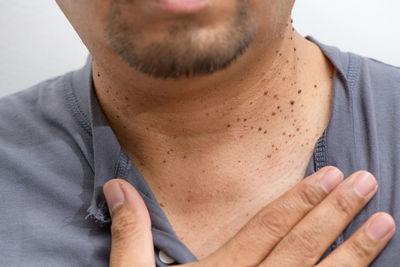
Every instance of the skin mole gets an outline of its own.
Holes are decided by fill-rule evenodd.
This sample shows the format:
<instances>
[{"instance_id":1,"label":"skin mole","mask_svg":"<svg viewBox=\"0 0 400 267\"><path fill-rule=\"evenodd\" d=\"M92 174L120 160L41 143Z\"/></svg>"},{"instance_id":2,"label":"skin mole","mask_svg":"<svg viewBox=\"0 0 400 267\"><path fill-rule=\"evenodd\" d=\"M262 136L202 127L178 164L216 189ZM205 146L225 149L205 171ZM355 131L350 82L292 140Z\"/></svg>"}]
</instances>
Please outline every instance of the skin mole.
<instances>
[{"instance_id":1,"label":"skin mole","mask_svg":"<svg viewBox=\"0 0 400 267\"><path fill-rule=\"evenodd\" d=\"M227 128L230 128L231 126L231 124L227 124Z\"/></svg>"},{"instance_id":2,"label":"skin mole","mask_svg":"<svg viewBox=\"0 0 400 267\"><path fill-rule=\"evenodd\" d=\"M290 102L291 105L294 105L295 103L294 99L293 101L292 99Z\"/></svg>"},{"instance_id":3,"label":"skin mole","mask_svg":"<svg viewBox=\"0 0 400 267\"><path fill-rule=\"evenodd\" d=\"M267 96L268 95L268 91L265 91L264 94L264 96Z\"/></svg>"},{"instance_id":4,"label":"skin mole","mask_svg":"<svg viewBox=\"0 0 400 267\"><path fill-rule=\"evenodd\" d=\"M300 88L298 91L298 94L301 94L302 92L302 90Z\"/></svg>"}]
</instances>

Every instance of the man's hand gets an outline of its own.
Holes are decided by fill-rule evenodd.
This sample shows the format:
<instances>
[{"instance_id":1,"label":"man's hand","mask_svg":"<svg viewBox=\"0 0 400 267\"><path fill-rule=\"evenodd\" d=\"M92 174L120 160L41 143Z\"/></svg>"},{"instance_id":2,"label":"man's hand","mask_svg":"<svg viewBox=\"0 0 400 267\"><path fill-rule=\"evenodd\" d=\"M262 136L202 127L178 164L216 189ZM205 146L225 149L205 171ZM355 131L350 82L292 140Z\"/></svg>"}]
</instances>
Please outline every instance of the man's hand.
<instances>
[{"instance_id":1,"label":"man's hand","mask_svg":"<svg viewBox=\"0 0 400 267\"><path fill-rule=\"evenodd\" d=\"M352 236L320 263L316 264L322 255L349 223L376 192L377 186L375 178L369 173L362 171L353 174L342 182L343 174L337 169L333 167L326 167L306 178L292 189L266 206L247 223L236 235L218 250L203 260L184 265L188 267L215 266L277 266L281 267L290 266L366 266L371 263L392 237L395 231L394 221L390 215L385 213L378 213L372 216ZM110 261L110 267L141 266L145 267L155 266L154 253L151 230L151 223L147 209L141 197L131 185L125 181L118 179L114 179L105 184L104 191L112 216L112 245Z\"/></svg>"}]
</instances>

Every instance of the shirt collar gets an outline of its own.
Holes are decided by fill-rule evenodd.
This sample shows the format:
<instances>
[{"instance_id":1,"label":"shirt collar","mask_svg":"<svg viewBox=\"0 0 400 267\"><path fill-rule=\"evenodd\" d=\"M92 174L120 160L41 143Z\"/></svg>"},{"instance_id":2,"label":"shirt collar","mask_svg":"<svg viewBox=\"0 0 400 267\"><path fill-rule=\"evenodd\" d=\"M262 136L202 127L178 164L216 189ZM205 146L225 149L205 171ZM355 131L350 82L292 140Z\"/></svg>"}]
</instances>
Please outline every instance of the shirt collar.
<instances>
[{"instance_id":1,"label":"shirt collar","mask_svg":"<svg viewBox=\"0 0 400 267\"><path fill-rule=\"evenodd\" d=\"M344 82L346 82L348 78L347 75L347 71L349 64L349 56L341 51L336 47L323 44L311 36L306 36L306 39L312 42L318 46L324 54L330 61L338 72L344 79Z\"/></svg>"},{"instance_id":2,"label":"shirt collar","mask_svg":"<svg viewBox=\"0 0 400 267\"><path fill-rule=\"evenodd\" d=\"M118 178L126 180L133 185L143 198L148 208L152 222L153 228L163 231L167 233L171 233L171 227L165 215L159 205L156 199L141 173L133 164L119 143L117 138L109 124L96 95L93 84L92 73L92 63L91 56L89 56L86 65L81 69L67 75L65 84L66 90L66 97L75 118L81 126L90 137L91 143L90 142L91 151L88 161L92 168L94 177L93 186L93 191L90 205L87 209L87 214L86 219L90 219L101 224L107 224L111 222L105 198L102 189L103 185L109 180L113 178Z\"/></svg>"},{"instance_id":3,"label":"shirt collar","mask_svg":"<svg viewBox=\"0 0 400 267\"><path fill-rule=\"evenodd\" d=\"M94 177L94 187L90 205L87 210L87 219L93 219L97 222L104 223L110 223L110 218L106 202L102 189L102 187L109 179L116 178L126 179L127 175L127 168L129 159L123 151L99 103L94 89L92 75L92 60L89 54L86 64L83 68L72 73L70 79L70 93L67 93L67 99L71 104L74 116L83 129L88 133L91 138L91 142L90 146L92 149L91 157L89 161L93 171Z\"/></svg>"}]
</instances>

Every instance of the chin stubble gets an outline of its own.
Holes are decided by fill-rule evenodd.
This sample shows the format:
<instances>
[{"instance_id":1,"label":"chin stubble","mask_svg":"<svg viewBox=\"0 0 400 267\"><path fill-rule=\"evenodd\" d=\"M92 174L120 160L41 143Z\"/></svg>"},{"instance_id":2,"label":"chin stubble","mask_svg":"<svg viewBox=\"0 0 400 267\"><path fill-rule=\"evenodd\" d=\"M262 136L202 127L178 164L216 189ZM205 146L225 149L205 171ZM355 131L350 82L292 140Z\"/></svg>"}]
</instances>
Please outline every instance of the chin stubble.
<instances>
[{"instance_id":1,"label":"chin stubble","mask_svg":"<svg viewBox=\"0 0 400 267\"><path fill-rule=\"evenodd\" d=\"M146 45L141 44L141 33L130 28L124 22L120 12L121 7L118 1L113 4L112 11L110 16L109 27L107 31L110 43L110 48L126 62L132 68L152 77L165 79L169 78L176 79L186 76L186 77L208 75L226 68L244 53L252 41L254 33L254 29L247 1L243 0L238 3L236 15L227 22L219 33L213 33L205 40L197 40L192 36L196 33L196 29L187 25L178 24L165 30L168 34L165 41L161 42L152 42Z\"/></svg>"}]
</instances>

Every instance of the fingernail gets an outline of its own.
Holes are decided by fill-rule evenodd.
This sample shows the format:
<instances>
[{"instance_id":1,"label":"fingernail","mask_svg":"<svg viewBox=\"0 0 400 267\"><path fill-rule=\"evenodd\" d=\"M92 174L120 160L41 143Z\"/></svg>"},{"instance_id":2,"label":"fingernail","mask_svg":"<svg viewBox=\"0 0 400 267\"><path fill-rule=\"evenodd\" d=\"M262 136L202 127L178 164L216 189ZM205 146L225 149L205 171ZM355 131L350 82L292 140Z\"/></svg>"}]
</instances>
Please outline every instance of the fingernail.
<instances>
[{"instance_id":1,"label":"fingernail","mask_svg":"<svg viewBox=\"0 0 400 267\"><path fill-rule=\"evenodd\" d=\"M341 171L336 168L331 168L333 169L329 169L325 174L324 172L323 177L320 182L322 187L323 188L325 192L329 193L330 192L342 181L343 175Z\"/></svg>"},{"instance_id":2,"label":"fingernail","mask_svg":"<svg viewBox=\"0 0 400 267\"><path fill-rule=\"evenodd\" d=\"M125 197L119 182L111 182L104 185L103 189L107 202L107 204L109 208L110 214L119 206L123 204L125 200Z\"/></svg>"},{"instance_id":3,"label":"fingernail","mask_svg":"<svg viewBox=\"0 0 400 267\"><path fill-rule=\"evenodd\" d=\"M377 241L380 240L384 239L389 233L391 233L395 225L393 220L392 217L387 214L383 213L378 215L377 215L367 227L367 233L372 239Z\"/></svg>"},{"instance_id":4,"label":"fingernail","mask_svg":"<svg viewBox=\"0 0 400 267\"><path fill-rule=\"evenodd\" d=\"M362 197L366 197L367 196L376 188L377 184L375 179L370 173L364 172L362 173L360 173L359 176L353 185L353 187L356 193Z\"/></svg>"}]
</instances>

